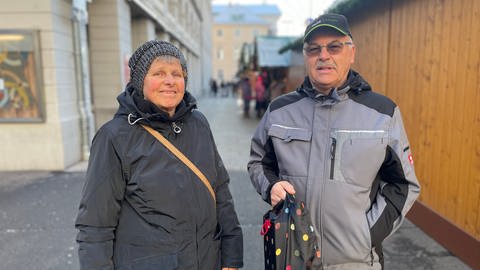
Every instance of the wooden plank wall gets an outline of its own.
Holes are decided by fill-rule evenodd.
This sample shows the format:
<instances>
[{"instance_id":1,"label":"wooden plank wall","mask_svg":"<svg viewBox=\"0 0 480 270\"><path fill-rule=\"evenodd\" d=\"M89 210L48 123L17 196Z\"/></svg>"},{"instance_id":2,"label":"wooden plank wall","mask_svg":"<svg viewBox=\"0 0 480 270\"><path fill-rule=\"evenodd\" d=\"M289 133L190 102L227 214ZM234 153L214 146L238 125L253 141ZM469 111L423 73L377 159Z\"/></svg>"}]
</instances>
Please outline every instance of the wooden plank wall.
<instances>
[{"instance_id":1,"label":"wooden plank wall","mask_svg":"<svg viewBox=\"0 0 480 270\"><path fill-rule=\"evenodd\" d=\"M394 100L400 107L412 148L416 172L422 186L420 201L427 206L479 240L480 237L480 64L480 0L390 0L383 1L374 8L367 11L360 11L353 15L348 15L354 40L357 47L355 68L372 84L374 90L385 94Z\"/></svg>"}]
</instances>

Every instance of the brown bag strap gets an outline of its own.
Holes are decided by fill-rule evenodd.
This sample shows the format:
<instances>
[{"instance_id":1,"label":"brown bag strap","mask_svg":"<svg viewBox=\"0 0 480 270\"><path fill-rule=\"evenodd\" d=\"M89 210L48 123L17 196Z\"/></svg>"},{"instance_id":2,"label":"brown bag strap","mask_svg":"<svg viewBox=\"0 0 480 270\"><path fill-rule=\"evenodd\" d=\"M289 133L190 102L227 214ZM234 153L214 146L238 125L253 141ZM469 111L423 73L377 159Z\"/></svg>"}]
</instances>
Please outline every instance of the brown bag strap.
<instances>
[{"instance_id":1,"label":"brown bag strap","mask_svg":"<svg viewBox=\"0 0 480 270\"><path fill-rule=\"evenodd\" d=\"M215 195L215 194L212 187L206 177L185 155L172 144L158 132L155 131L155 130L148 126L141 124L141 126L145 129L153 136L159 141L178 158L190 168L198 177L206 187L210 193L215 203L216 200Z\"/></svg>"}]
</instances>

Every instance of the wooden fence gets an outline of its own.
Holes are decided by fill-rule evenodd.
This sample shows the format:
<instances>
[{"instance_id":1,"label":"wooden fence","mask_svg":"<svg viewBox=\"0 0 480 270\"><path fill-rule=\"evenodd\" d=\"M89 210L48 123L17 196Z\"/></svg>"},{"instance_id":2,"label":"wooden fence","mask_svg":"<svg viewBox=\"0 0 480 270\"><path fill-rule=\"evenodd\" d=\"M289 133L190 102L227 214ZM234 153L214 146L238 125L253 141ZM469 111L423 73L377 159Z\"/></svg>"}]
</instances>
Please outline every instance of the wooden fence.
<instances>
[{"instance_id":1,"label":"wooden fence","mask_svg":"<svg viewBox=\"0 0 480 270\"><path fill-rule=\"evenodd\" d=\"M385 94L394 100L400 107L412 148L416 172L422 186L419 202L475 238L477 246L480 235L480 39L480 0L391 0L389 1L376 1L375 6L347 13L356 47L356 62L354 66L372 85L374 90Z\"/></svg>"}]
</instances>

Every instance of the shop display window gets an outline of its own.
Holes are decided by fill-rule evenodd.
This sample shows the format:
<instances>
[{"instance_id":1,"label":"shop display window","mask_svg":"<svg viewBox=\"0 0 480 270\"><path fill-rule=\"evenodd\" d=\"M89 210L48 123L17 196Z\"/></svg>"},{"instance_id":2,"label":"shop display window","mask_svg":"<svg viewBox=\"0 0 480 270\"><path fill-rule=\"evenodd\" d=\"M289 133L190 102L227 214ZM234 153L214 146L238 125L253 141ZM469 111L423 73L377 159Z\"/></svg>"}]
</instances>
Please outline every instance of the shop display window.
<instances>
[{"instance_id":1,"label":"shop display window","mask_svg":"<svg viewBox=\"0 0 480 270\"><path fill-rule=\"evenodd\" d=\"M39 35L38 31L12 30L0 30L0 122L40 122L44 121L44 113L43 86L41 82L42 74L40 67Z\"/></svg>"}]
</instances>

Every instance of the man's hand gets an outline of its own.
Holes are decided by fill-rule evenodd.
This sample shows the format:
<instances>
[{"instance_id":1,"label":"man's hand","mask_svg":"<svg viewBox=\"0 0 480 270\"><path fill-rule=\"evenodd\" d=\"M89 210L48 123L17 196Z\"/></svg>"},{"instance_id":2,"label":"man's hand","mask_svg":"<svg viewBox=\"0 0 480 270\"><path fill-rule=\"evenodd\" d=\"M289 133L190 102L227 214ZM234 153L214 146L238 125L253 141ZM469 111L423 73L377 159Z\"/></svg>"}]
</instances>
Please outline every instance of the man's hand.
<instances>
[{"instance_id":1,"label":"man's hand","mask_svg":"<svg viewBox=\"0 0 480 270\"><path fill-rule=\"evenodd\" d=\"M238 268L231 268L226 267L222 268L222 270L238 270Z\"/></svg>"},{"instance_id":2,"label":"man's hand","mask_svg":"<svg viewBox=\"0 0 480 270\"><path fill-rule=\"evenodd\" d=\"M286 181L279 181L272 186L270 194L271 196L271 202L272 206L275 206L280 201L285 199L286 195L287 192L291 194L295 194L295 191L293 185Z\"/></svg>"}]
</instances>

